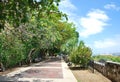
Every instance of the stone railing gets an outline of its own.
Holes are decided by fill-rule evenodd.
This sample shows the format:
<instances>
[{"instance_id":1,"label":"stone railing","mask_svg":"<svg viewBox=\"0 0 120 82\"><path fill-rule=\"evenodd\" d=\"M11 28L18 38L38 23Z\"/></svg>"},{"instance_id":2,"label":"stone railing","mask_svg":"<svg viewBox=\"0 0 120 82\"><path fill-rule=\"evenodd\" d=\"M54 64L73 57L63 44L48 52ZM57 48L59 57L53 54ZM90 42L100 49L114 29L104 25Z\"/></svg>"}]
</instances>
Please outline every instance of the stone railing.
<instances>
[{"instance_id":1,"label":"stone railing","mask_svg":"<svg viewBox=\"0 0 120 82\"><path fill-rule=\"evenodd\" d=\"M95 69L100 72L105 76L111 80L113 82L120 82L120 63L119 63L108 61L104 64L105 63L95 62L95 60L93 65L94 69Z\"/></svg>"}]
</instances>

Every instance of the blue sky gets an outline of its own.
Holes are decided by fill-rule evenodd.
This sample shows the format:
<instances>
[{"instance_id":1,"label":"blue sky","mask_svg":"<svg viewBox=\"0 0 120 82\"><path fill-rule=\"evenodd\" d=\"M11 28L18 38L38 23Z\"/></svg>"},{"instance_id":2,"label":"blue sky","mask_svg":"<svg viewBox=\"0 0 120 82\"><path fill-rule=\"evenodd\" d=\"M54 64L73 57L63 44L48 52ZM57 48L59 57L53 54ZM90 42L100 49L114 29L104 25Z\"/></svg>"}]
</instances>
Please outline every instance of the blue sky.
<instances>
[{"instance_id":1,"label":"blue sky","mask_svg":"<svg viewBox=\"0 0 120 82\"><path fill-rule=\"evenodd\" d=\"M79 33L79 39L84 41L86 44L88 46L92 48L94 54L105 53L107 54L108 53L120 52L120 21L119 23L120 15L120 0L62 0L60 3L59 9L63 12L67 14L69 19L69 22L73 22L76 26Z\"/></svg>"}]
</instances>

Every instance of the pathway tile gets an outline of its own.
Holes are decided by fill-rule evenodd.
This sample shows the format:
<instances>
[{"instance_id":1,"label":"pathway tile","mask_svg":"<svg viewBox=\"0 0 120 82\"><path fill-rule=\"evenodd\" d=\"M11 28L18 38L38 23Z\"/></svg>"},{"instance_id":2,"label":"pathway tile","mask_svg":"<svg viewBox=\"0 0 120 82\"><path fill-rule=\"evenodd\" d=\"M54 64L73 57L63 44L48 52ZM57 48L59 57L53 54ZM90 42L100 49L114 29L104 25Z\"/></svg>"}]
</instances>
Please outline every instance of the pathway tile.
<instances>
[{"instance_id":1,"label":"pathway tile","mask_svg":"<svg viewBox=\"0 0 120 82\"><path fill-rule=\"evenodd\" d=\"M63 68L32 68L23 72L18 76L22 76L20 77L24 78L22 77L27 78L63 78L62 69Z\"/></svg>"}]
</instances>

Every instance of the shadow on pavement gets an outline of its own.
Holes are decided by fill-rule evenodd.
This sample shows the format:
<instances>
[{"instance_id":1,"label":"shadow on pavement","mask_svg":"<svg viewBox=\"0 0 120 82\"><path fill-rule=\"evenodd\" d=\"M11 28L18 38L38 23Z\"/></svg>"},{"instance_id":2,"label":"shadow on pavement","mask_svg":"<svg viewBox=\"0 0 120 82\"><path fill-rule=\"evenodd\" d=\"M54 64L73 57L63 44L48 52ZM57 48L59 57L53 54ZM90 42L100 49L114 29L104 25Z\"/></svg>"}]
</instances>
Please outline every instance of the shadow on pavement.
<instances>
[{"instance_id":1,"label":"shadow on pavement","mask_svg":"<svg viewBox=\"0 0 120 82\"><path fill-rule=\"evenodd\" d=\"M10 77L4 76L0 76L0 82L30 82L28 81L16 81L19 79L16 77Z\"/></svg>"}]
</instances>

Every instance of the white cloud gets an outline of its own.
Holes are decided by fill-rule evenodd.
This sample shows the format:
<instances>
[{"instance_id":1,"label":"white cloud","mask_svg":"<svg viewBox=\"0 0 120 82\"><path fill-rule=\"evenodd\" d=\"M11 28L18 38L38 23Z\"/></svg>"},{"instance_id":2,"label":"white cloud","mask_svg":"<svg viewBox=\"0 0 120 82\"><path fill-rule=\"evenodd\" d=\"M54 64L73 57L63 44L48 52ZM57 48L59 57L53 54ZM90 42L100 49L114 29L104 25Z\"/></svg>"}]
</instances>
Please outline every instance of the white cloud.
<instances>
[{"instance_id":1,"label":"white cloud","mask_svg":"<svg viewBox=\"0 0 120 82\"><path fill-rule=\"evenodd\" d=\"M78 9L74 6L76 5L74 5L69 1L71 0L62 0L60 3L60 8L64 10L65 9L66 10L71 9L69 10L74 10Z\"/></svg>"},{"instance_id":2,"label":"white cloud","mask_svg":"<svg viewBox=\"0 0 120 82\"><path fill-rule=\"evenodd\" d=\"M94 52L101 53L109 53L120 52L120 42L119 44L120 40L120 35L116 35L111 38L107 38L102 40L94 41L93 45L91 45L93 49Z\"/></svg>"},{"instance_id":3,"label":"white cloud","mask_svg":"<svg viewBox=\"0 0 120 82\"><path fill-rule=\"evenodd\" d=\"M67 14L69 19L69 22L73 22L77 27L77 31L79 32L80 36L84 37L88 37L89 35L93 35L101 32L107 24L106 22L109 18L105 13L104 11L97 9L93 10L88 13L86 17L82 17L82 18L78 15L75 13L77 9L77 7L73 4L72 3L70 0L62 0L60 3L59 8L62 12Z\"/></svg>"},{"instance_id":4,"label":"white cloud","mask_svg":"<svg viewBox=\"0 0 120 82\"><path fill-rule=\"evenodd\" d=\"M120 7L114 4L115 3L109 3L111 4L107 4L103 7L106 9L113 9L119 11L120 9Z\"/></svg>"},{"instance_id":5,"label":"white cloud","mask_svg":"<svg viewBox=\"0 0 120 82\"><path fill-rule=\"evenodd\" d=\"M94 47L99 49L102 48L100 49L106 48L110 48L116 46L117 43L113 40L109 39L106 39L104 40L95 41L94 43Z\"/></svg>"},{"instance_id":6,"label":"white cloud","mask_svg":"<svg viewBox=\"0 0 120 82\"><path fill-rule=\"evenodd\" d=\"M103 31L105 25L106 26L107 25L106 21L108 21L109 17L106 15L104 11L97 9L90 11L87 15L86 17L82 17L80 20L80 24L83 29L80 33L80 36L85 37L89 37L87 36L93 35L99 33Z\"/></svg>"},{"instance_id":7,"label":"white cloud","mask_svg":"<svg viewBox=\"0 0 120 82\"><path fill-rule=\"evenodd\" d=\"M73 4L72 3L70 0L62 0L60 3L59 8L62 12L67 14L68 16L69 22L73 22L77 27L79 25L79 21L78 23L80 17L75 13L77 9L77 7Z\"/></svg>"},{"instance_id":8,"label":"white cloud","mask_svg":"<svg viewBox=\"0 0 120 82\"><path fill-rule=\"evenodd\" d=\"M77 10L76 6L71 3L70 0L62 0L60 3L59 7L60 9L61 10L65 13L69 14L69 12L76 10Z\"/></svg>"}]
</instances>

